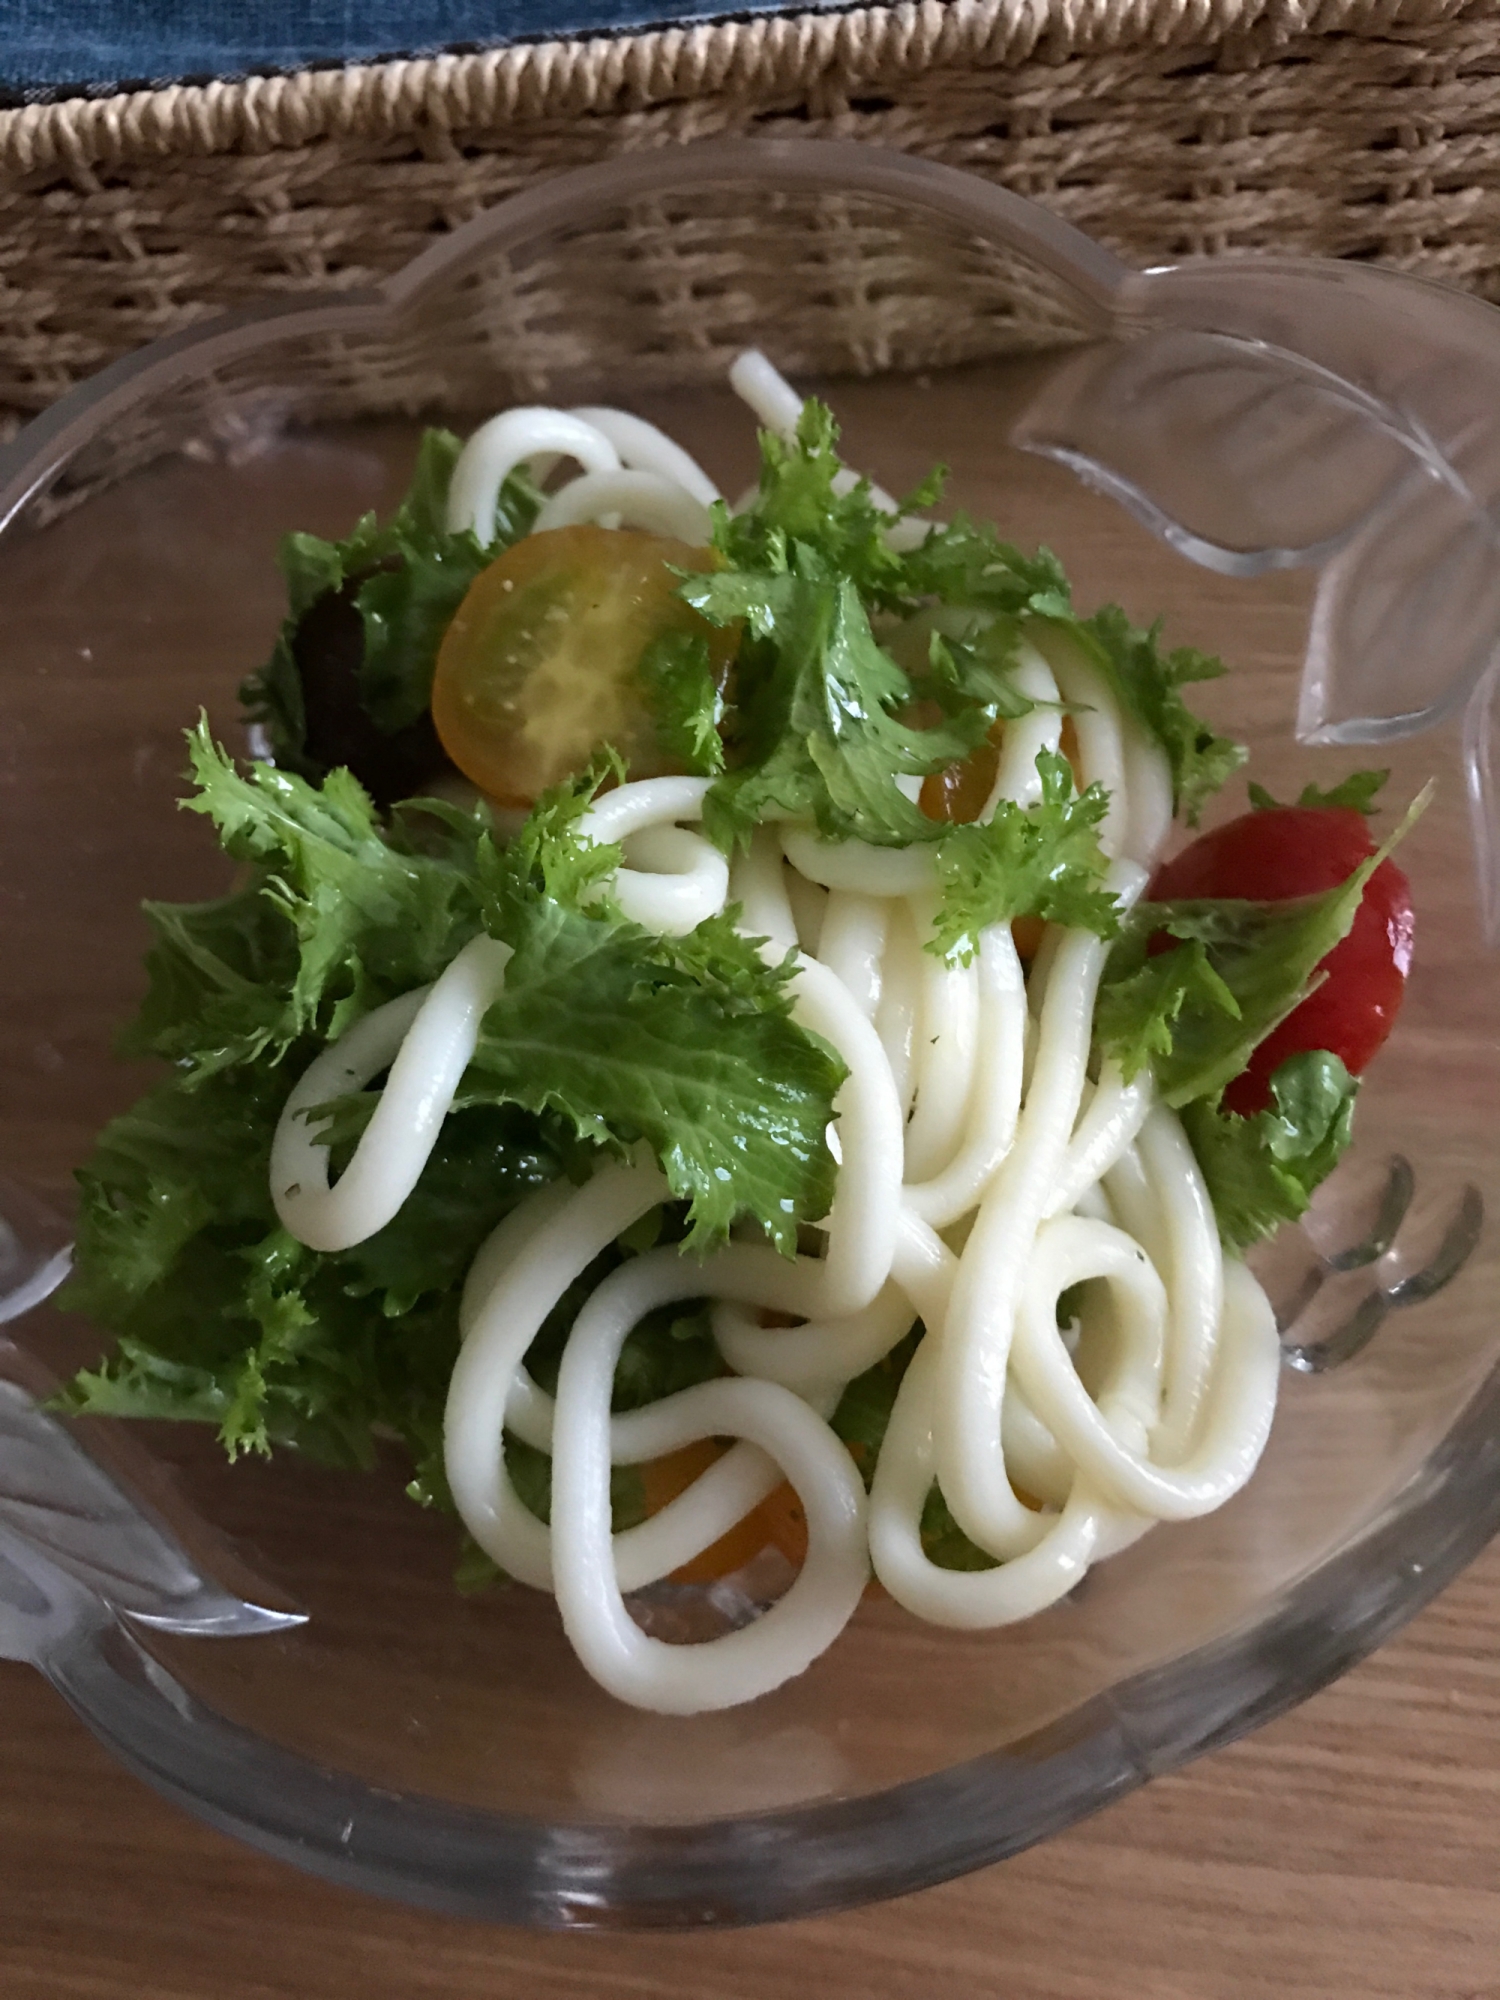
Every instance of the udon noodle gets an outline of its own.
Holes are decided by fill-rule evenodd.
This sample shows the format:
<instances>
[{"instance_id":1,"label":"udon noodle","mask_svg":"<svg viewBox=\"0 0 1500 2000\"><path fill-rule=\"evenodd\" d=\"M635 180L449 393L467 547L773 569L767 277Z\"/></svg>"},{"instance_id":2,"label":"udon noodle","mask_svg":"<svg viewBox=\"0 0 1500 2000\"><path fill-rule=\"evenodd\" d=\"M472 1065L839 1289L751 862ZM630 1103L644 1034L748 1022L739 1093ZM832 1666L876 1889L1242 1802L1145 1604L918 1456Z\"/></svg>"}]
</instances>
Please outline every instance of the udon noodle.
<instances>
[{"instance_id":1,"label":"udon noodle","mask_svg":"<svg viewBox=\"0 0 1500 2000\"><path fill-rule=\"evenodd\" d=\"M1039 1612L1159 1521L1182 1521L1222 1505L1250 1476L1267 1438L1277 1391L1278 1349L1271 1307L1243 1264L1225 1259L1203 1179L1175 1114L1154 1100L1149 1075L1089 1074L1093 1011L1106 948L1090 930L1049 928L1027 974L1007 924L984 931L971 964L949 964L926 950L937 892L930 850L827 842L793 823L764 824L732 865L698 830L707 780L673 777L623 783L589 808L582 835L623 848L612 892L624 914L659 933L682 934L730 904L772 962L794 954L794 1015L835 1047L849 1072L835 1106L836 1193L817 1254L785 1260L765 1244L733 1241L702 1261L662 1247L628 1259L595 1288L568 1334L554 1401L527 1373L526 1352L551 1310L601 1252L668 1193L654 1162L604 1164L584 1186L550 1185L507 1216L475 1257L462 1298L462 1348L446 1403L445 1471L466 1528L505 1573L555 1595L570 1642L594 1677L623 1701L670 1714L722 1708L760 1696L810 1665L851 1619L872 1571L900 1606L939 1626L990 1628ZM480 936L434 982L370 1013L311 1065L287 1100L272 1155L272 1194L285 1227L323 1252L358 1244L394 1217L417 1182L506 971L508 947ZM580 469L549 494L536 528L590 521L707 542L716 488L677 443L624 411L508 410L473 434L451 481L450 526L490 536L501 481L520 464L545 477L566 460ZM1058 747L1064 704L1074 717L1080 783L1102 783L1112 800L1100 833L1113 893L1127 906L1141 891L1172 818L1167 763L1082 654L1060 639L1023 645L1016 678L1037 707L1008 726L986 811L1038 797L1037 753ZM624 1599L704 1552L786 1479L806 1510L808 1556L784 1595L749 1624L698 1645L665 1644L637 1627ZM705 1298L727 1373L626 1415L610 1414L621 1343L645 1314L672 1301ZM899 1390L869 1490L828 1421L844 1389L921 1323L923 1332ZM642 1525L611 1532L610 1473L706 1439L737 1440L686 1490ZM388 1071L375 1115L336 1185L304 1113ZM800 399L762 356L744 355L730 378L765 426L794 429ZM921 1516L935 1483L959 1526L995 1566L948 1570L924 1551ZM552 1455L551 1527L524 1507L506 1470L506 1432ZM1059 1325L1059 1299L1090 1280L1072 1324Z\"/></svg>"}]
</instances>

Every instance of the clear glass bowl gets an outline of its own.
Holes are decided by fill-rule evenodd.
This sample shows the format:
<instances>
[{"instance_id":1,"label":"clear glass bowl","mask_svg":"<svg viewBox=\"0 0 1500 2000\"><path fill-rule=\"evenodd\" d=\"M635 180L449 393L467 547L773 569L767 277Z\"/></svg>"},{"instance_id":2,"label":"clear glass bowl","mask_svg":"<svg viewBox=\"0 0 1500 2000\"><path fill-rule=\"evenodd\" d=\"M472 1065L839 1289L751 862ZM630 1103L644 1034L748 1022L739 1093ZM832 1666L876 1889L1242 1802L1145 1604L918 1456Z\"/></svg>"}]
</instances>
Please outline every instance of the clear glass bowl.
<instances>
[{"instance_id":1,"label":"clear glass bowl","mask_svg":"<svg viewBox=\"0 0 1500 2000\"><path fill-rule=\"evenodd\" d=\"M0 457L0 936L5 1030L0 1055L0 1471L0 1651L35 1664L121 1759L218 1826L331 1878L441 1908L542 1925L684 1926L776 1918L907 1890L1002 1857L1301 1699L1362 1655L1452 1576L1500 1524L1500 1340L1494 1316L1500 1112L1489 704L1500 595L1491 513L1500 480L1500 315L1469 300L1362 268L1280 260L1135 273L1043 212L989 185L916 161L838 144L769 142L647 153L557 179L460 228L381 289L267 303L156 345L62 400ZM1326 746L1377 741L1401 797L1435 774L1439 796L1404 850L1420 910L1417 966L1397 1032L1362 1097L1358 1144L1307 1220L1258 1259L1282 1314L1290 1367L1268 1460L1245 1494L1204 1522L1159 1529L1040 1619L992 1635L931 1631L876 1601L806 1677L746 1710L683 1722L619 1708L575 1664L549 1601L522 1589L455 1596L452 1528L403 1499L401 1467L339 1475L287 1458L226 1468L206 1431L56 1424L34 1398L99 1347L98 1334L38 1303L63 1267L70 1170L145 1079L111 1058L110 1037L140 992L141 898L214 894L225 872L199 821L175 813L183 727L200 708L237 742L236 681L264 655L281 613L274 544L293 525L333 533L400 490L423 415L463 420L518 400L623 401L668 422L734 491L752 471L751 429L723 383L727 360L750 341L842 408L849 457L898 490L940 456L953 466L952 498L1073 556L1080 599L1119 593L1138 617L1185 602L1172 632L1244 663L1206 695L1216 722L1242 732L1273 791L1352 764ZM1221 574L1194 583L1176 551Z\"/></svg>"}]
</instances>

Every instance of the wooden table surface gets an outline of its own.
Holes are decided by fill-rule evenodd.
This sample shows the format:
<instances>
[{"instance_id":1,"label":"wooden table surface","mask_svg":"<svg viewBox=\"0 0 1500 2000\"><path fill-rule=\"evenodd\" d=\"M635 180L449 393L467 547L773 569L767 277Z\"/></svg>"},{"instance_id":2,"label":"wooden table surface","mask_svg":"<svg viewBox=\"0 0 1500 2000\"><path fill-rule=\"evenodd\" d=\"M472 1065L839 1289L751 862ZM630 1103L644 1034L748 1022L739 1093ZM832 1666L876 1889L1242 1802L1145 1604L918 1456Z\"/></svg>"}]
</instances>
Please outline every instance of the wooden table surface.
<instances>
[{"instance_id":1,"label":"wooden table surface","mask_svg":"<svg viewBox=\"0 0 1500 2000\"><path fill-rule=\"evenodd\" d=\"M1013 2000L1500 2000L1500 1545L1496 1545L1376 1657L1260 1734L1161 1781L1005 1866L884 1906L748 1932L689 1936L548 1935L501 1931L387 1906L300 1876L191 1821L114 1765L35 1673L0 1664L0 1997L13 2000L520 2000L604 2000L605 1996L693 1995L696 2000L924 2000L935 1992ZM1242 629L1247 651L1270 657L1294 645L1305 600L1279 583ZM1230 606L1235 586L1174 567L1174 630L1192 639ZM1068 483L1059 472L1035 487L1039 533L1068 549ZM878 465L898 490L908 467Z\"/></svg>"}]
</instances>

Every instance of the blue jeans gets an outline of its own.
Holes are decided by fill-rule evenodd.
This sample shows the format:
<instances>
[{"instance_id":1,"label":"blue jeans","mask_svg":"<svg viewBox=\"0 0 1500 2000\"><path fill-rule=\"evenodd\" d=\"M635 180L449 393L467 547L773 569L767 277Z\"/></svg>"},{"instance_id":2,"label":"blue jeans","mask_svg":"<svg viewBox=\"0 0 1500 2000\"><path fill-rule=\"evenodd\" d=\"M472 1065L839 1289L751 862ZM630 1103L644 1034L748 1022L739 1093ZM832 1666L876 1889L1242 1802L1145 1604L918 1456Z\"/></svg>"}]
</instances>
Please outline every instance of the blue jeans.
<instances>
[{"instance_id":1,"label":"blue jeans","mask_svg":"<svg viewBox=\"0 0 1500 2000\"><path fill-rule=\"evenodd\" d=\"M11 101L107 91L173 81L221 77L494 45L580 32L618 30L733 13L774 11L778 0L0 0L0 96Z\"/></svg>"}]
</instances>

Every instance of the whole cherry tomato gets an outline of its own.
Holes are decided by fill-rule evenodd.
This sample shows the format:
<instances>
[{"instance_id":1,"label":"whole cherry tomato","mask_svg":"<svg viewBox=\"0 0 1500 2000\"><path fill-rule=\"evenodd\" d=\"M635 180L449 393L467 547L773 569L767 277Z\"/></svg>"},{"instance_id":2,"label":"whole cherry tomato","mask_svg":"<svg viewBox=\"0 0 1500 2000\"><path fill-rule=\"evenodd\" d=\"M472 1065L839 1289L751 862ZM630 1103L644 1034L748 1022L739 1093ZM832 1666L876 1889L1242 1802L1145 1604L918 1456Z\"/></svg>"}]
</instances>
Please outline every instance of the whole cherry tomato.
<instances>
[{"instance_id":1,"label":"whole cherry tomato","mask_svg":"<svg viewBox=\"0 0 1500 2000\"><path fill-rule=\"evenodd\" d=\"M1392 860L1385 860L1368 881L1350 932L1319 965L1322 982L1256 1049L1247 1069L1229 1085L1224 1096L1225 1108L1245 1115L1270 1104L1269 1078L1286 1058L1305 1051L1326 1050L1340 1057L1352 1075L1361 1073L1389 1035L1402 999L1413 948L1414 916L1408 879ZM1376 849L1365 816L1346 807L1289 806L1253 811L1207 833L1157 871L1148 893L1153 900L1231 898L1276 901L1318 893L1339 885Z\"/></svg>"},{"instance_id":2,"label":"whole cherry tomato","mask_svg":"<svg viewBox=\"0 0 1500 2000\"><path fill-rule=\"evenodd\" d=\"M645 532L586 524L535 533L521 539L476 577L442 640L434 677L431 715L445 752L470 780L503 805L528 805L547 787L579 770L602 742L619 749L634 777L650 777L675 768L663 754L636 678L640 659L651 641L674 632L701 637L721 683L738 647L739 631L714 627L678 598L679 570L707 570L717 561L711 551Z\"/></svg>"}]
</instances>

